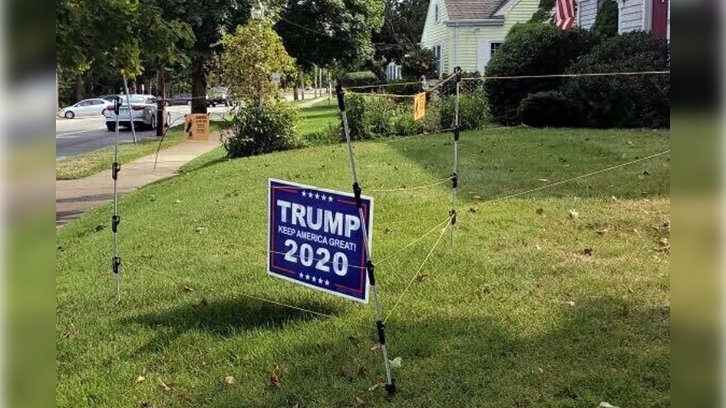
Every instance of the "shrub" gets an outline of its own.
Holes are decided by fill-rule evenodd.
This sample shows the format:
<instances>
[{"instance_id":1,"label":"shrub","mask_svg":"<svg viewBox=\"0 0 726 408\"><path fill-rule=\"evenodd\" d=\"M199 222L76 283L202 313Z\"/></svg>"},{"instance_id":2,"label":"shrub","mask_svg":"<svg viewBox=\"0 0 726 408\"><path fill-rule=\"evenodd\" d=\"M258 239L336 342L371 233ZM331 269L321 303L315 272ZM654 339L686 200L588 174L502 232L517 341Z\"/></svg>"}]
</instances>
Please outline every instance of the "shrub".
<instances>
[{"instance_id":1,"label":"shrub","mask_svg":"<svg viewBox=\"0 0 726 408\"><path fill-rule=\"evenodd\" d=\"M425 132L434 132L440 129L439 125L440 121L438 110L438 104L428 105L426 109L426 114L422 120L413 121L413 114L412 99L397 101L384 97L368 97L349 93L346 97L346 107L351 139L358 140L389 136L404 136L418 134Z\"/></svg>"},{"instance_id":2,"label":"shrub","mask_svg":"<svg viewBox=\"0 0 726 408\"><path fill-rule=\"evenodd\" d=\"M419 82L411 84L410 81L404 80L398 80L396 81L389 81L386 87L382 90L387 93L393 94L404 95L413 95L422 92L423 90L422 84Z\"/></svg>"},{"instance_id":3,"label":"shrub","mask_svg":"<svg viewBox=\"0 0 726 408\"><path fill-rule=\"evenodd\" d=\"M529 21L531 23L544 23L551 22L553 18L555 5L555 0L540 0L538 10L534 13L532 17Z\"/></svg>"},{"instance_id":4,"label":"shrub","mask_svg":"<svg viewBox=\"0 0 726 408\"><path fill-rule=\"evenodd\" d=\"M611 37L618 34L618 19L619 11L617 3L613 0L607 0L599 7L595 21L591 30L604 37Z\"/></svg>"},{"instance_id":5,"label":"shrub","mask_svg":"<svg viewBox=\"0 0 726 408\"><path fill-rule=\"evenodd\" d=\"M486 71L487 76L538 75L563 73L573 60L589 51L599 41L597 36L585 30L579 29L564 31L551 25L541 24L519 24L514 26L487 66ZM544 91L558 89L561 83L559 78L536 79L494 80L486 81L484 85L492 118L503 124L518 124L517 113L520 103L527 95Z\"/></svg>"},{"instance_id":6,"label":"shrub","mask_svg":"<svg viewBox=\"0 0 726 408\"><path fill-rule=\"evenodd\" d=\"M419 80L423 74L428 78L435 78L438 65L438 62L432 51L428 49L420 48L416 50L408 53L402 58L402 74L405 80Z\"/></svg>"},{"instance_id":7,"label":"shrub","mask_svg":"<svg viewBox=\"0 0 726 408\"><path fill-rule=\"evenodd\" d=\"M480 129L486 126L489 122L487 99L485 94L481 89L473 92L460 92L459 113L460 130L469 130ZM456 96L449 96L443 100L440 106L441 128L449 128L454 125L455 105Z\"/></svg>"},{"instance_id":8,"label":"shrub","mask_svg":"<svg viewBox=\"0 0 726 408\"><path fill-rule=\"evenodd\" d=\"M343 75L340 79L340 83L345 87L361 86L368 85L376 84L380 84L383 82L371 71L357 71L353 72L349 72Z\"/></svg>"},{"instance_id":9,"label":"shrub","mask_svg":"<svg viewBox=\"0 0 726 408\"><path fill-rule=\"evenodd\" d=\"M253 105L235 108L229 131L230 136L223 141L228 157L242 157L267 153L280 150L284 150L296 147L299 143L295 129L299 119L299 113L293 105L282 101L265 101L262 105Z\"/></svg>"},{"instance_id":10,"label":"shrub","mask_svg":"<svg viewBox=\"0 0 726 408\"><path fill-rule=\"evenodd\" d=\"M340 122L334 123L336 124L331 123L323 130L305 135L305 142L307 146L324 145L335 144L345 140L344 132Z\"/></svg>"},{"instance_id":11,"label":"shrub","mask_svg":"<svg viewBox=\"0 0 726 408\"><path fill-rule=\"evenodd\" d=\"M570 79L563 84L562 92L575 108L581 125L592 127L668 127L670 123L670 77L666 75L640 75L636 76L584 77ZM575 63L567 72L572 73L657 71L669 69L669 48L667 42L656 38L653 34L644 32L632 32L606 39Z\"/></svg>"},{"instance_id":12,"label":"shrub","mask_svg":"<svg viewBox=\"0 0 726 408\"><path fill-rule=\"evenodd\" d=\"M518 111L518 117L521 122L529 126L538 127L543 127L547 126L560 127L567 126L572 124L569 105L566 98L559 91L545 91L531 94L521 101Z\"/></svg>"}]
</instances>

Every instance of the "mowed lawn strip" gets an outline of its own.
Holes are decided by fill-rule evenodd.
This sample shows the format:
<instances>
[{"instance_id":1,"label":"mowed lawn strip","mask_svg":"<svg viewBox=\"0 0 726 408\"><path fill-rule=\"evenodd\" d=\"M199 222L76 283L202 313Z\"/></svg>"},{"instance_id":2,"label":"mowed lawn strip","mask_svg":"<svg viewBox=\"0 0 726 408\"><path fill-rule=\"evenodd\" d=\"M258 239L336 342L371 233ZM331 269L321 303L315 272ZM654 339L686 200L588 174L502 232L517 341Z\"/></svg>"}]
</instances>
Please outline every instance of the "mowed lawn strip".
<instances>
[{"instance_id":1,"label":"mowed lawn strip","mask_svg":"<svg viewBox=\"0 0 726 408\"><path fill-rule=\"evenodd\" d=\"M56 163L56 180L66 180L82 178L92 175L106 169L110 168L114 157L114 146L109 146L92 151L88 153L76 156ZM139 140L137 144L129 143L124 143L119 145L119 163L124 164L130 162L139 158L156 152L159 144L159 138L155 139L147 139ZM161 149L173 146L182 142L187 139L183 130L183 126L179 126L170 129L164 138ZM210 124L210 131L214 131L221 128L221 123L213 121Z\"/></svg>"},{"instance_id":2,"label":"mowed lawn strip","mask_svg":"<svg viewBox=\"0 0 726 408\"><path fill-rule=\"evenodd\" d=\"M442 231L438 230L396 257L377 264L378 281L386 314L412 283L386 324L391 358L402 357L402 365L394 371L400 391L389 403L382 389L383 369L375 334L373 305L359 305L265 275L267 177L350 191L351 179L344 145L326 146L219 162L222 153L217 149L189 165L183 175L148 186L121 199L122 302L116 305L109 265L111 255L110 206L97 209L57 232L57 406L96 406L328 407L388 404L401 407L440 406L595 406L604 401L616 406L668 406L670 385L669 294L670 263L668 255L670 159L667 155L505 201L486 203L491 199L628 162L670 149L669 132L511 128L462 133L458 218L452 247L448 231L416 279L414 273ZM384 193L370 191L424 185L449 176L451 169L451 136L443 134L354 144L363 193L375 196L373 261L381 261L446 218L452 202L449 183L431 189ZM246 294L333 316L328 318L256 300Z\"/></svg>"}]
</instances>

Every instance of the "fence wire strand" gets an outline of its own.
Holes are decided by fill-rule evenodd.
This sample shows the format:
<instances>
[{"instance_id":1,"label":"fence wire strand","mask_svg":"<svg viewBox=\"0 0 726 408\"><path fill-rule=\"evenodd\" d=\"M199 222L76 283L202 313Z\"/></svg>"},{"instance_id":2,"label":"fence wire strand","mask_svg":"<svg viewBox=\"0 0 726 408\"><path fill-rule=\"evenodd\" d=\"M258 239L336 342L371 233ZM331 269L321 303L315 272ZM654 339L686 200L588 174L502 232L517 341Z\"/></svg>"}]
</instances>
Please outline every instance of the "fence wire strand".
<instances>
[{"instance_id":1,"label":"fence wire strand","mask_svg":"<svg viewBox=\"0 0 726 408\"><path fill-rule=\"evenodd\" d=\"M438 229L444 224L451 221L451 217L449 216L444 220L428 231L422 235L416 238L403 247L391 254L385 256L382 260L378 261L378 264L381 264L395 257L418 242Z\"/></svg>"},{"instance_id":2,"label":"fence wire strand","mask_svg":"<svg viewBox=\"0 0 726 408\"><path fill-rule=\"evenodd\" d=\"M587 73L565 74L554 74L532 75L504 76L493 76L471 77L462 78L463 81L476 81L499 80L531 79L563 78L592 77L619 76L655 75L669 75L671 71L634 71L632 72L619 72L597 73Z\"/></svg>"},{"instance_id":3,"label":"fence wire strand","mask_svg":"<svg viewBox=\"0 0 726 408\"><path fill-rule=\"evenodd\" d=\"M447 178L438 180L438 181L429 184L411 187L404 187L392 189L376 189L368 190L369 193L386 192L396 192L409 191L425 189L431 188L450 181L452 177Z\"/></svg>"},{"instance_id":4,"label":"fence wire strand","mask_svg":"<svg viewBox=\"0 0 726 408\"><path fill-rule=\"evenodd\" d=\"M394 305L390 310L384 321L385 322L387 321L400 303L400 302L416 279L426 263L430 258L433 253L441 241L446 232L451 225L451 219L449 219L448 222L441 232L439 236L433 246L419 266L414 275L402 293L394 304Z\"/></svg>"},{"instance_id":5,"label":"fence wire strand","mask_svg":"<svg viewBox=\"0 0 726 408\"><path fill-rule=\"evenodd\" d=\"M671 149L651 155L625 163L613 166L560 181L552 183L539 187L518 192L509 194L499 197L481 202L480 204L490 204L519 196L543 190L570 182L617 169L665 155L670 153Z\"/></svg>"}]
</instances>

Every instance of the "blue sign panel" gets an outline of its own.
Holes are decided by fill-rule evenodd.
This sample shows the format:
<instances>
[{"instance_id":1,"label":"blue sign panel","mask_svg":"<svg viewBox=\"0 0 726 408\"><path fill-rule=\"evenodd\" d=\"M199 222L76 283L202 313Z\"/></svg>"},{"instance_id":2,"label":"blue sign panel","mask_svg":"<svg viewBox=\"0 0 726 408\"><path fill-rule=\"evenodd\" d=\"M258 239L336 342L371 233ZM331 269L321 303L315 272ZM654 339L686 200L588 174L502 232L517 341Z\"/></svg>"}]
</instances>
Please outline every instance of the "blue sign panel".
<instances>
[{"instance_id":1,"label":"blue sign panel","mask_svg":"<svg viewBox=\"0 0 726 408\"><path fill-rule=\"evenodd\" d=\"M334 191L269 178L268 199L268 274L322 291L364 303L368 301L368 281L365 267L367 260L362 225L353 194ZM366 228L370 243L372 231L373 198L362 196L362 204Z\"/></svg>"}]
</instances>

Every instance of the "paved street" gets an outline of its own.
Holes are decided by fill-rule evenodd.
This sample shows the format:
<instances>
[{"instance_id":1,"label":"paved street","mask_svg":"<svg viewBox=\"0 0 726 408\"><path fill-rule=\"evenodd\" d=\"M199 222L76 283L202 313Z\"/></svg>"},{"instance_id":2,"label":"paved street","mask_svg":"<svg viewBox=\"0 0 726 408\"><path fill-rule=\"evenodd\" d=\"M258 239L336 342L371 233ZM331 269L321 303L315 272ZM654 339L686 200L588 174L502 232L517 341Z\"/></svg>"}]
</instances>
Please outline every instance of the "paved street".
<instances>
[{"instance_id":1,"label":"paved street","mask_svg":"<svg viewBox=\"0 0 726 408\"><path fill-rule=\"evenodd\" d=\"M56 118L56 162L103 147L113 145L115 132L107 131L104 118L100 116L95 117L69 119ZM183 118L191 109L187 106L175 106L167 108L171 115L172 126L183 122ZM156 138L154 130L137 130L137 140ZM131 130L121 129L120 136L120 143L131 143L133 139ZM220 116L228 112L229 108L223 107L213 107L208 110L212 116Z\"/></svg>"}]
</instances>

